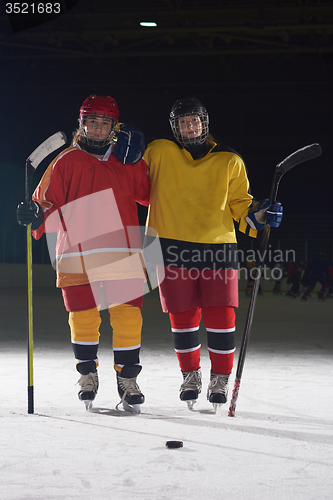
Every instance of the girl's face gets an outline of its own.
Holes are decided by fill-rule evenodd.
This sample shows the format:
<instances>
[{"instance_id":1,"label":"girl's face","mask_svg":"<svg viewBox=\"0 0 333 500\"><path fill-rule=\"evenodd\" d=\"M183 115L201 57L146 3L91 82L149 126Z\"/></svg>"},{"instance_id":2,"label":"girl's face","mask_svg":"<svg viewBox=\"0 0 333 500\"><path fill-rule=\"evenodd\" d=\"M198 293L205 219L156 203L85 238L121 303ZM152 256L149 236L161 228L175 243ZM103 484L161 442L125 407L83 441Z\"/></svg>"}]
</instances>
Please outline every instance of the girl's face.
<instances>
[{"instance_id":1,"label":"girl's face","mask_svg":"<svg viewBox=\"0 0 333 500\"><path fill-rule=\"evenodd\" d=\"M180 118L178 123L179 129L180 134L185 138L192 138L199 137L202 133L202 123L199 116L195 115L190 115L192 116L184 116Z\"/></svg>"},{"instance_id":2,"label":"girl's face","mask_svg":"<svg viewBox=\"0 0 333 500\"><path fill-rule=\"evenodd\" d=\"M101 141L106 139L109 135L111 131L112 125L112 119L103 117L95 116L87 116L84 123L84 127L86 134L89 139Z\"/></svg>"}]
</instances>

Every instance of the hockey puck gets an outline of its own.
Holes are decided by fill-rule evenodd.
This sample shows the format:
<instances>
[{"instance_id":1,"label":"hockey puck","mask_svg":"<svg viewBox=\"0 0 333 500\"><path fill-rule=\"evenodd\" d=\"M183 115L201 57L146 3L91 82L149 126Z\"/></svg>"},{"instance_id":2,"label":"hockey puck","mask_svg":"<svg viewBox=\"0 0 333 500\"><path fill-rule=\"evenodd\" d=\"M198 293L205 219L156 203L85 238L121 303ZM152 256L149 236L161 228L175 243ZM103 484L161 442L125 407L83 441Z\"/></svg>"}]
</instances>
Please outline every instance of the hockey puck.
<instances>
[{"instance_id":1,"label":"hockey puck","mask_svg":"<svg viewBox=\"0 0 333 500\"><path fill-rule=\"evenodd\" d=\"M183 447L183 442L181 441L167 441L166 443L166 447L170 449L179 448Z\"/></svg>"}]
</instances>

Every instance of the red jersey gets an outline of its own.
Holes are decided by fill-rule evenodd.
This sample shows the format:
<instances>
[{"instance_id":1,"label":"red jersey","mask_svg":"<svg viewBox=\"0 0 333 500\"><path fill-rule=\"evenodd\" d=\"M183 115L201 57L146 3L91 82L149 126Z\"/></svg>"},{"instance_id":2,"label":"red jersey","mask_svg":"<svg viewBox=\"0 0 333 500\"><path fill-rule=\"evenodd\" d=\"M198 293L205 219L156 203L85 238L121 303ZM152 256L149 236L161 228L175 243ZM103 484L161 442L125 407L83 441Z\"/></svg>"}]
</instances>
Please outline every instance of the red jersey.
<instances>
[{"instance_id":1,"label":"red jersey","mask_svg":"<svg viewBox=\"0 0 333 500\"><path fill-rule=\"evenodd\" d=\"M33 199L43 207L45 222L32 234L38 240L43 233L57 232L56 256L58 276L57 283L59 287L78 285L109 279L126 279L144 277L141 262L141 241L136 202L147 206L149 202L149 180L147 175L148 167L143 159L135 165L124 165L115 158L110 149L102 160L84 151L77 145L61 152L50 164L34 193Z\"/></svg>"}]
</instances>

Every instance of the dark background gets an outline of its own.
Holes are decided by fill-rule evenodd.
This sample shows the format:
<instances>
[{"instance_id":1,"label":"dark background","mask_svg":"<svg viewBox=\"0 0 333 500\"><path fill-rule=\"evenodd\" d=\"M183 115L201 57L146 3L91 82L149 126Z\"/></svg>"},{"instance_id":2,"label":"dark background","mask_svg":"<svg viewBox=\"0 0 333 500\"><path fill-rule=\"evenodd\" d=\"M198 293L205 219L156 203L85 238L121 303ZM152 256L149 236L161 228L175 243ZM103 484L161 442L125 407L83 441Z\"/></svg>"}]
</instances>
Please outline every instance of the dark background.
<instances>
[{"instance_id":1,"label":"dark background","mask_svg":"<svg viewBox=\"0 0 333 500\"><path fill-rule=\"evenodd\" d=\"M173 103L177 98L194 96L200 99L209 111L212 132L218 142L236 149L245 159L254 196L258 199L269 196L275 165L294 151L308 144L318 142L324 151L321 157L298 166L282 179L278 197L284 205L285 217L279 229L272 232L270 243L278 249L296 248L298 259L310 259L322 250L333 260L332 162L333 4L329 1L219 1L143 0L125 1L82 0L61 2L62 15L45 22L45 15L7 15L5 11L6 0L0 6L0 54L1 126L0 183L1 187L0 262L23 262L25 257L25 230L16 225L15 207L24 197L24 159L44 140L58 130L64 130L70 142L72 131L76 128L79 106L90 93L111 95L118 101L121 121L131 123L143 130L148 140L169 135L168 114ZM34 242L34 259L38 262L47 261L47 253L40 242ZM157 28L142 28L139 22L156 20ZM38 168L35 184L51 158ZM249 240L240 236L240 245L249 246ZM140 218L144 221L145 211L140 211Z\"/></svg>"}]
</instances>

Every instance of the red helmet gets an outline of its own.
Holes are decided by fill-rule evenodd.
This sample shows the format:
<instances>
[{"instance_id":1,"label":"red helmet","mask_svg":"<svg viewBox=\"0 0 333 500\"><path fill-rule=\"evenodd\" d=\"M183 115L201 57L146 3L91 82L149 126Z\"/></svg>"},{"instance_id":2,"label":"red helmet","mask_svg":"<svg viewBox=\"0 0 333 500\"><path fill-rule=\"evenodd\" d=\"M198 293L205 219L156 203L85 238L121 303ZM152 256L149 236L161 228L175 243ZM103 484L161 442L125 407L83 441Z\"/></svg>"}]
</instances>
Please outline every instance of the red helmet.
<instances>
[{"instance_id":1,"label":"red helmet","mask_svg":"<svg viewBox=\"0 0 333 500\"><path fill-rule=\"evenodd\" d=\"M116 102L112 97L108 96L103 96L91 95L85 99L80 109L80 117L86 115L92 115L103 116L115 119L117 122L119 118L119 110L118 106Z\"/></svg>"},{"instance_id":2,"label":"red helmet","mask_svg":"<svg viewBox=\"0 0 333 500\"><path fill-rule=\"evenodd\" d=\"M82 138L87 146L97 149L104 148L112 142L119 116L119 110L116 102L111 96L104 96L90 95L83 103L80 109L79 122L79 126ZM106 137L101 133L99 138L96 134L91 137L91 130L89 134L86 126L87 122L90 117L95 117L99 119L103 119L104 122L109 122L109 132Z\"/></svg>"}]
</instances>

